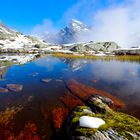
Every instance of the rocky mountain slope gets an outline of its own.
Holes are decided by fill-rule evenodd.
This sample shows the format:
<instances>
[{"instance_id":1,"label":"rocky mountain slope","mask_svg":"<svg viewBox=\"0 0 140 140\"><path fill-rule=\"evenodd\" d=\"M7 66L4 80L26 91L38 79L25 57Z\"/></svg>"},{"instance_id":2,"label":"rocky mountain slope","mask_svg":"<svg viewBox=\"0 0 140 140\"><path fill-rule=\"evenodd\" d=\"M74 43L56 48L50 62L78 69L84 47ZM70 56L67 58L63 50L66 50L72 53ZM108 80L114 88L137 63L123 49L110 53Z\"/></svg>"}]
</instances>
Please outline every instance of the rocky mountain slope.
<instances>
[{"instance_id":1,"label":"rocky mountain slope","mask_svg":"<svg viewBox=\"0 0 140 140\"><path fill-rule=\"evenodd\" d=\"M78 21L74 19L72 19L69 24L68 26L67 26L58 33L59 39L59 43L64 44L77 42L80 36L83 35L83 34L88 32L89 30L88 26L79 21Z\"/></svg>"},{"instance_id":2,"label":"rocky mountain slope","mask_svg":"<svg viewBox=\"0 0 140 140\"><path fill-rule=\"evenodd\" d=\"M44 45L44 46L46 45L43 41L31 36L28 36L24 35L21 33L11 29L5 26L1 23L0 24L0 52L5 52L3 53L8 52L6 53L13 52L27 52L31 50L33 50L33 48L36 48L36 45L41 45L39 46Z\"/></svg>"}]
</instances>

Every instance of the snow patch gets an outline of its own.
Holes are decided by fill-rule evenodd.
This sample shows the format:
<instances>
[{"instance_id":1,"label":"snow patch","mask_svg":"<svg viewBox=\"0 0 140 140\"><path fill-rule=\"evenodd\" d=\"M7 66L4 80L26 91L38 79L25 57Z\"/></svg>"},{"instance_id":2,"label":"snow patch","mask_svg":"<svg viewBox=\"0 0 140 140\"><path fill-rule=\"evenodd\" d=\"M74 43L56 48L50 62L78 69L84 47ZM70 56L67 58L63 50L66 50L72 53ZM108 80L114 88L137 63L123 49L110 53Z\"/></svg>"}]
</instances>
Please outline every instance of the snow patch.
<instances>
[{"instance_id":1,"label":"snow patch","mask_svg":"<svg viewBox=\"0 0 140 140\"><path fill-rule=\"evenodd\" d=\"M86 116L81 116L79 122L80 127L93 128L98 128L102 125L105 124L105 121L99 118Z\"/></svg>"}]
</instances>

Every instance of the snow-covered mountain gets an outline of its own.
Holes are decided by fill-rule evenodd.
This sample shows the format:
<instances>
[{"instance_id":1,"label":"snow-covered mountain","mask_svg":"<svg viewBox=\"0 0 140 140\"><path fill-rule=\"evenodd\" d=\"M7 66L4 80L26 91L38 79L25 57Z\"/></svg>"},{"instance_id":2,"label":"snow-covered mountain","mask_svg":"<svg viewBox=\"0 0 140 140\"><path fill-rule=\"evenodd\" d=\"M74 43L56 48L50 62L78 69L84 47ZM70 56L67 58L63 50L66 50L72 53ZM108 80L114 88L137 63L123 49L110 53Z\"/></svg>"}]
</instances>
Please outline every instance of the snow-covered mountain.
<instances>
[{"instance_id":1,"label":"snow-covered mountain","mask_svg":"<svg viewBox=\"0 0 140 140\"><path fill-rule=\"evenodd\" d=\"M77 20L73 19L72 19L68 25L64 28L60 30L57 34L54 35L46 33L48 34L45 34L45 32L43 37L43 35L41 36L43 40L44 39L47 42L61 44L73 43L78 41L81 35L85 34L85 33L89 32L89 27L83 23Z\"/></svg>"}]
</instances>

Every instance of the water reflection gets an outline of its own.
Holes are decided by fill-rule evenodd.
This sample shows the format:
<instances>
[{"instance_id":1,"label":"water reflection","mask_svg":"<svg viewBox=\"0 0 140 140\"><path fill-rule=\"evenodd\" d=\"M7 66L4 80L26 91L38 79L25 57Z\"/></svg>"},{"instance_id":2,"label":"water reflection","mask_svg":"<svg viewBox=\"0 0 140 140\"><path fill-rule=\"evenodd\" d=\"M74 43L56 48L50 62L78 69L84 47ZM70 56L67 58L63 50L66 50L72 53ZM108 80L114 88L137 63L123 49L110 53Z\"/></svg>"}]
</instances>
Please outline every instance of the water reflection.
<instances>
[{"instance_id":1,"label":"water reflection","mask_svg":"<svg viewBox=\"0 0 140 140\"><path fill-rule=\"evenodd\" d=\"M4 69L0 69L0 74L2 78L7 80L0 80L0 87L5 88L7 84L18 84L23 85L23 90L17 93L10 91L7 93L0 93L0 112L4 111L7 107L11 108L19 106L22 108L22 112L16 116L16 127L20 129L14 131L22 132L23 127L32 125L38 128L40 134L47 139L49 139L52 133L50 125L51 125L50 119L52 110L55 110L56 107L61 110L64 105L62 102L67 101L66 98L72 97L68 94L67 88L65 84L72 79L74 79L80 83L84 84L91 87L111 93L114 96L118 98L125 103L127 107L125 111L139 118L140 114L139 110L140 108L140 85L139 87L140 79L140 64L131 62L122 62L111 60L113 61L89 60L80 59L74 60L75 59L56 58L48 56L26 64L22 65L14 65ZM52 79L46 83L41 82L41 79ZM75 98L73 98L73 102L75 102ZM79 101L76 102L80 103Z\"/></svg>"},{"instance_id":2,"label":"water reflection","mask_svg":"<svg viewBox=\"0 0 140 140\"><path fill-rule=\"evenodd\" d=\"M90 84L90 85L106 91L110 92L114 95L121 99L127 106L127 107L126 111L138 117L139 117L140 113L138 113L138 109L136 112L135 108L137 108L137 110L140 106L139 101L140 103L140 85L139 87L140 79L140 65L139 63L131 62L127 62L113 61L115 60L109 61L104 61L98 60L94 61L90 60L86 60L86 61L86 63L83 63L84 60L69 60L71 61L65 60L62 61L66 63L73 72L73 63L75 67L76 65L77 67L78 68L74 67L79 71L74 72L75 74L75 78L86 84ZM133 112L131 109L132 112L129 111L129 107L130 108L133 108ZM89 83L89 81L97 81L92 83L94 84ZM77 66L76 64L77 62ZM80 75L80 79L79 77Z\"/></svg>"}]
</instances>

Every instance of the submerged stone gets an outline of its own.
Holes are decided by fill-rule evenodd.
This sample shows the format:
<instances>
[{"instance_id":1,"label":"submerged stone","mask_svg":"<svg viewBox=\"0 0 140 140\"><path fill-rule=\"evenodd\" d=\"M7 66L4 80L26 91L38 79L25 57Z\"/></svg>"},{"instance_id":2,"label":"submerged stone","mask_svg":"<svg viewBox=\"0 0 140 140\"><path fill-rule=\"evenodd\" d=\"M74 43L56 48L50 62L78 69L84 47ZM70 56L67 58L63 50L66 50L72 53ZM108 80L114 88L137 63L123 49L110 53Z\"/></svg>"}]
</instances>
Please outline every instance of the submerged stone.
<instances>
[{"instance_id":1,"label":"submerged stone","mask_svg":"<svg viewBox=\"0 0 140 140\"><path fill-rule=\"evenodd\" d=\"M0 93L5 93L9 92L9 90L5 88L0 87Z\"/></svg>"},{"instance_id":2,"label":"submerged stone","mask_svg":"<svg viewBox=\"0 0 140 140\"><path fill-rule=\"evenodd\" d=\"M56 82L62 82L64 81L60 79L56 79Z\"/></svg>"},{"instance_id":3,"label":"submerged stone","mask_svg":"<svg viewBox=\"0 0 140 140\"><path fill-rule=\"evenodd\" d=\"M18 92L22 91L23 87L23 85L15 84L7 84L7 88L11 91Z\"/></svg>"},{"instance_id":4,"label":"submerged stone","mask_svg":"<svg viewBox=\"0 0 140 140\"><path fill-rule=\"evenodd\" d=\"M46 78L45 78L40 80L42 81L40 82L47 83L51 82L52 79Z\"/></svg>"},{"instance_id":5,"label":"submerged stone","mask_svg":"<svg viewBox=\"0 0 140 140\"><path fill-rule=\"evenodd\" d=\"M104 102L107 102L109 106L110 105L113 109L116 109L125 108L124 102L123 104L119 99L118 99L109 93L104 91L100 90L97 89L84 84L80 83L77 81L73 79L71 80L67 83L66 84L66 85L71 91L74 95L78 97L82 100L86 101L88 99L92 96L102 96L101 100L104 100Z\"/></svg>"}]
</instances>

